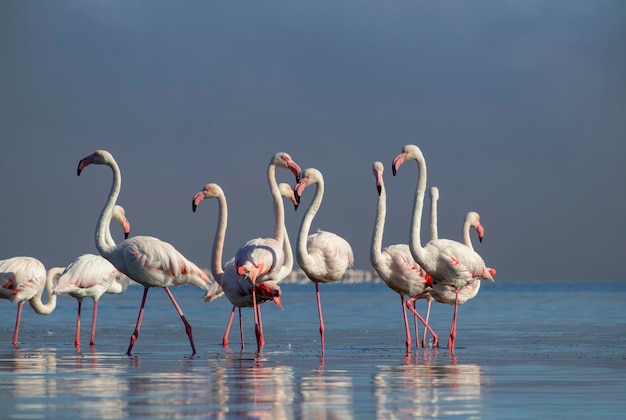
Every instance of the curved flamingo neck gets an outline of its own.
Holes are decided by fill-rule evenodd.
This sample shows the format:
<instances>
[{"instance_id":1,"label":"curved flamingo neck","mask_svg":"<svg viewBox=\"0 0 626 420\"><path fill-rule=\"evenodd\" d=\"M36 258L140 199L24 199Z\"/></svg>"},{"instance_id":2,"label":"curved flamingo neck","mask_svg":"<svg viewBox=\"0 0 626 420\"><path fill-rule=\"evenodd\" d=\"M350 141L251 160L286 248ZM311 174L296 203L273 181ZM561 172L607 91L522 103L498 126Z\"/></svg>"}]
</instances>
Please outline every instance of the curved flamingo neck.
<instances>
[{"instance_id":1,"label":"curved flamingo neck","mask_svg":"<svg viewBox=\"0 0 626 420\"><path fill-rule=\"evenodd\" d=\"M430 229L430 241L438 239L438 213L437 215L438 207L438 199L431 196L431 200Z\"/></svg>"},{"instance_id":2,"label":"curved flamingo neck","mask_svg":"<svg viewBox=\"0 0 626 420\"><path fill-rule=\"evenodd\" d=\"M471 225L470 221L466 219L463 225L462 231L463 243L471 249L474 250L471 240L470 231Z\"/></svg>"},{"instance_id":3,"label":"curved flamingo neck","mask_svg":"<svg viewBox=\"0 0 626 420\"><path fill-rule=\"evenodd\" d=\"M277 182L275 173L276 167L274 163L270 163L268 167L267 174L268 182L273 201L274 217L274 237L279 243L283 244L284 234L284 206Z\"/></svg>"},{"instance_id":4,"label":"curved flamingo neck","mask_svg":"<svg viewBox=\"0 0 626 420\"><path fill-rule=\"evenodd\" d=\"M298 236L297 253L298 263L305 266L310 265L310 257L307 248L307 242L310 229L313 220L322 202L324 191L324 183L322 177L316 181L316 190L315 195L308 208L302 220Z\"/></svg>"},{"instance_id":5,"label":"curved flamingo neck","mask_svg":"<svg viewBox=\"0 0 626 420\"><path fill-rule=\"evenodd\" d=\"M43 286L34 297L29 300L29 303L35 312L41 315L49 315L56 307L57 299L57 295L52 292L54 285L54 280L61 276L64 270L62 267L55 267L48 270L46 277L45 289L48 299L47 303L43 304L42 299L44 288Z\"/></svg>"},{"instance_id":6,"label":"curved flamingo neck","mask_svg":"<svg viewBox=\"0 0 626 420\"><path fill-rule=\"evenodd\" d=\"M211 266L211 271L216 281L221 284L222 277L224 273L222 262L224 244L227 225L228 211L226 197L221 193L217 198L219 203L218 224L215 235L213 244Z\"/></svg>"},{"instance_id":7,"label":"curved flamingo neck","mask_svg":"<svg viewBox=\"0 0 626 420\"><path fill-rule=\"evenodd\" d=\"M115 160L109 160L106 164L112 169L113 175L113 179L108 198L102 211L96 227L96 247L102 256L109 253L114 247L114 245L107 243L107 229L110 238L110 224L112 217L112 213L121 189L121 172Z\"/></svg>"},{"instance_id":8,"label":"curved flamingo neck","mask_svg":"<svg viewBox=\"0 0 626 420\"><path fill-rule=\"evenodd\" d=\"M386 212L386 190L384 184L381 183L380 187L381 187L378 199L376 215L370 250L370 259L375 268L382 256L382 242L385 224Z\"/></svg>"},{"instance_id":9,"label":"curved flamingo neck","mask_svg":"<svg viewBox=\"0 0 626 420\"><path fill-rule=\"evenodd\" d=\"M421 154L416 157L418 168L418 181L416 189L411 226L410 242L409 243L411 252L415 260L421 265L426 255L421 244L420 232L421 228L421 220L423 209L424 197L426 188L427 174L427 170L425 160Z\"/></svg>"}]
</instances>

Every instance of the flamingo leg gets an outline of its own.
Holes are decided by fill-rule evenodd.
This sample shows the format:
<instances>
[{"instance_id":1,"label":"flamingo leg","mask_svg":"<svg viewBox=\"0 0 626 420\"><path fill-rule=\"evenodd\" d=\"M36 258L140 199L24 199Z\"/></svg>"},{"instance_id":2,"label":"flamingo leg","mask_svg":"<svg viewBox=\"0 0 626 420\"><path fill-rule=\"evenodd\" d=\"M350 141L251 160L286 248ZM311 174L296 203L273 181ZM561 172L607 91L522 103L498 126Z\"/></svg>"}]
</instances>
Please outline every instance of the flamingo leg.
<instances>
[{"instance_id":1,"label":"flamingo leg","mask_svg":"<svg viewBox=\"0 0 626 420\"><path fill-rule=\"evenodd\" d=\"M319 284L317 281L315 284L318 309L319 318L320 322L320 327L319 329L321 338L321 342L322 356L324 355L325 347L325 329L323 320L321 303L319 289Z\"/></svg>"},{"instance_id":2,"label":"flamingo leg","mask_svg":"<svg viewBox=\"0 0 626 420\"><path fill-rule=\"evenodd\" d=\"M257 304L257 309L258 313L257 315L259 322L259 334L258 347L258 351L259 351L264 347L265 343L263 330L260 305L259 307Z\"/></svg>"},{"instance_id":3,"label":"flamingo leg","mask_svg":"<svg viewBox=\"0 0 626 420\"><path fill-rule=\"evenodd\" d=\"M18 305L16 317L15 328L14 327L13 343L12 341L13 346L16 346L18 341L19 328L21 320L21 315L23 307L23 303L21 301Z\"/></svg>"},{"instance_id":4,"label":"flamingo leg","mask_svg":"<svg viewBox=\"0 0 626 420\"><path fill-rule=\"evenodd\" d=\"M90 340L90 346L94 346L95 342L95 336L96 324L98 308L98 300L94 300L94 304L93 308L92 319L91 333Z\"/></svg>"},{"instance_id":5,"label":"flamingo leg","mask_svg":"<svg viewBox=\"0 0 626 420\"><path fill-rule=\"evenodd\" d=\"M131 351L138 337L142 321L144 311L145 303L149 288L145 287L138 317L135 329L131 336L129 346L126 354L130 356L131 355Z\"/></svg>"},{"instance_id":6,"label":"flamingo leg","mask_svg":"<svg viewBox=\"0 0 626 420\"><path fill-rule=\"evenodd\" d=\"M168 287L164 287L164 289L168 295L170 299L174 305L185 326L185 329L189 339L191 345L192 351L192 355L196 355L196 350L192 334L192 327L186 319L180 307L177 303L174 297Z\"/></svg>"},{"instance_id":7,"label":"flamingo leg","mask_svg":"<svg viewBox=\"0 0 626 420\"><path fill-rule=\"evenodd\" d=\"M413 319L414 323L415 339L416 340L415 345L416 348L419 348L419 331L417 319L414 315ZM415 300L413 303L413 307L417 312L416 302Z\"/></svg>"},{"instance_id":8,"label":"flamingo leg","mask_svg":"<svg viewBox=\"0 0 626 420\"><path fill-rule=\"evenodd\" d=\"M438 344L438 337L437 335L423 318L413 307L412 304L418 297L419 295L412 297L407 301L406 305L410 311L414 313L414 314L425 326L431 334L432 335L434 340L433 345L435 348Z\"/></svg>"},{"instance_id":9,"label":"flamingo leg","mask_svg":"<svg viewBox=\"0 0 626 420\"><path fill-rule=\"evenodd\" d=\"M400 294L402 308L405 327L406 335L406 340L405 342L407 350L408 351L411 345L411 336L409 328L408 321L405 304L404 301L404 295Z\"/></svg>"},{"instance_id":10,"label":"flamingo leg","mask_svg":"<svg viewBox=\"0 0 626 420\"><path fill-rule=\"evenodd\" d=\"M428 299L427 306L427 311L425 319L427 324L429 321L430 310L431 310L432 299ZM425 347L426 347L427 340L426 339L426 333L427 329L425 325L424 329L422 341L422 346Z\"/></svg>"},{"instance_id":11,"label":"flamingo leg","mask_svg":"<svg viewBox=\"0 0 626 420\"><path fill-rule=\"evenodd\" d=\"M454 347L456 335L456 324L459 304L458 303L458 297L459 291L457 288L456 292L455 307L454 312L451 329L450 332L450 337L448 341L448 347L452 352L454 351Z\"/></svg>"},{"instance_id":12,"label":"flamingo leg","mask_svg":"<svg viewBox=\"0 0 626 420\"><path fill-rule=\"evenodd\" d=\"M228 347L229 339L228 339L231 326L235 311L236 306L234 304L227 324L227 325L223 338L222 343L223 347Z\"/></svg>"},{"instance_id":13,"label":"flamingo leg","mask_svg":"<svg viewBox=\"0 0 626 420\"><path fill-rule=\"evenodd\" d=\"M255 287L253 287L252 290L253 309L254 315L255 332L257 343L257 351L260 351L260 332L259 325L258 312L257 310L258 306L256 300L256 294Z\"/></svg>"},{"instance_id":14,"label":"flamingo leg","mask_svg":"<svg viewBox=\"0 0 626 420\"><path fill-rule=\"evenodd\" d=\"M245 348L244 335L243 323L242 318L241 308L238 308L239 316L239 321L241 344L241 350L242 352Z\"/></svg>"},{"instance_id":15,"label":"flamingo leg","mask_svg":"<svg viewBox=\"0 0 626 420\"><path fill-rule=\"evenodd\" d=\"M80 299L78 302L78 307L76 324L75 341L75 346L78 352L79 350L80 352L80 336L81 320L81 316L82 302Z\"/></svg>"}]
</instances>

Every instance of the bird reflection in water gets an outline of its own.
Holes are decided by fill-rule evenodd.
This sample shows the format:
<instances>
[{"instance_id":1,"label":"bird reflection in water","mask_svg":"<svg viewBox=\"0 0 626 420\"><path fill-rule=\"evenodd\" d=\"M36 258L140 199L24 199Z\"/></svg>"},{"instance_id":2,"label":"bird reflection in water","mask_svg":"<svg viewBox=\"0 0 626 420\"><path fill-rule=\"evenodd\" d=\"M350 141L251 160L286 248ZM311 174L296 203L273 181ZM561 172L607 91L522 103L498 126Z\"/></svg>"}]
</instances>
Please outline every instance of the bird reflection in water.
<instances>
[{"instance_id":1,"label":"bird reflection in water","mask_svg":"<svg viewBox=\"0 0 626 420\"><path fill-rule=\"evenodd\" d=\"M448 360L438 360L436 353L432 352L425 352L421 364L418 355L414 359L414 363L407 363L397 366L378 366L373 378L378 418L430 417L435 416L460 416L464 418L471 418L481 415L482 392L481 394L482 380L480 366L472 364L458 364L454 356Z\"/></svg>"},{"instance_id":2,"label":"bird reflection in water","mask_svg":"<svg viewBox=\"0 0 626 420\"><path fill-rule=\"evenodd\" d=\"M302 397L302 407L301 418L326 419L342 419L353 418L353 403L352 398L354 393L352 379L347 371L341 370L326 370L317 368L314 374L303 376L300 385L300 390Z\"/></svg>"}]
</instances>

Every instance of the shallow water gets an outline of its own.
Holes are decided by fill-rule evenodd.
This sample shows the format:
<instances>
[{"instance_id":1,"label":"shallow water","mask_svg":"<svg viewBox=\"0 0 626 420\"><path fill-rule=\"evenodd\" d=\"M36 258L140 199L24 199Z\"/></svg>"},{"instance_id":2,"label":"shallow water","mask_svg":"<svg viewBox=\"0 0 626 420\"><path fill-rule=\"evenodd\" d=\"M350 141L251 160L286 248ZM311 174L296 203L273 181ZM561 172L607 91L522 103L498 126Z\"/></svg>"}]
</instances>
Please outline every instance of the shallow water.
<instances>
[{"instance_id":1,"label":"shallow water","mask_svg":"<svg viewBox=\"0 0 626 420\"><path fill-rule=\"evenodd\" d=\"M0 403L2 418L265 418L270 419L327 418L570 418L574 417L621 418L626 410L626 317L623 311L626 283L485 283L478 296L459 309L457 345L453 356L445 347L453 307L434 304L430 324L440 336L441 347L406 351L399 297L382 284L324 285L320 287L326 327L326 354L320 359L319 325L313 285L282 285L284 311L269 303L262 306L266 345L257 355L250 308L243 311L247 346L242 353L237 322L233 322L229 349L220 345L230 308L226 298L205 305L200 290L185 286L172 289L193 328L198 353L193 358L183 326L164 292L154 288L149 294L141 334L130 357L124 354L136 319L142 288L133 286L122 296L104 296L101 300L95 347L88 346L91 303L83 304L82 351L73 348L76 302L68 296L60 296L57 310L47 317L36 315L25 306L18 348L10 345L16 307L2 301L3 326L0 347ZM424 314L424 301L417 308Z\"/></svg>"}]
</instances>

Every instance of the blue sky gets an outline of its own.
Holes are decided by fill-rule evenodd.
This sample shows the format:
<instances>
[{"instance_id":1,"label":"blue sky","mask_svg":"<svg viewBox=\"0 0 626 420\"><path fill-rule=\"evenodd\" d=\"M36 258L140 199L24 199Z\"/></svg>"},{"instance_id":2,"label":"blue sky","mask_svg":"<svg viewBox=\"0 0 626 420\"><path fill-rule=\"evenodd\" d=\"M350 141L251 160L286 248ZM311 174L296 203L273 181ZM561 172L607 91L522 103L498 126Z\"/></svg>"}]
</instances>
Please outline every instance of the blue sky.
<instances>
[{"instance_id":1,"label":"blue sky","mask_svg":"<svg viewBox=\"0 0 626 420\"><path fill-rule=\"evenodd\" d=\"M384 244L406 243L417 172L415 164L405 166L394 179L389 166L404 144L416 143L426 155L429 171L428 184L440 187L439 236L458 239L465 212L478 211L486 231L485 242L474 245L489 265L499 270L496 280L625 279L620 266L626 249L625 136L626 132L626 6L620 1L349 2L345 1L176 2L138 1L4 1L0 3L0 152L3 225L0 258L22 255L36 256L48 266L67 264L80 254L95 251L94 228L109 189L112 173L105 167L91 167L77 178L77 161L99 148L111 151L122 168L123 182L119 203L125 207L135 235L153 235L171 243L193 261L207 268L217 215L217 202L203 203L197 214L191 212L191 197L208 182L220 183L228 198L230 214L224 257L229 257L248 239L272 234L272 206L264 174L273 153L287 151L302 168L317 167L326 177L326 196L312 227L339 233L353 245L356 268L371 269L368 255L377 197L371 167L375 160L383 161L389 202ZM287 206L286 223L293 242L313 191L306 191L298 212ZM294 182L288 171L278 171L278 182ZM114 227L114 236L121 241L121 229Z\"/></svg>"}]
</instances>

